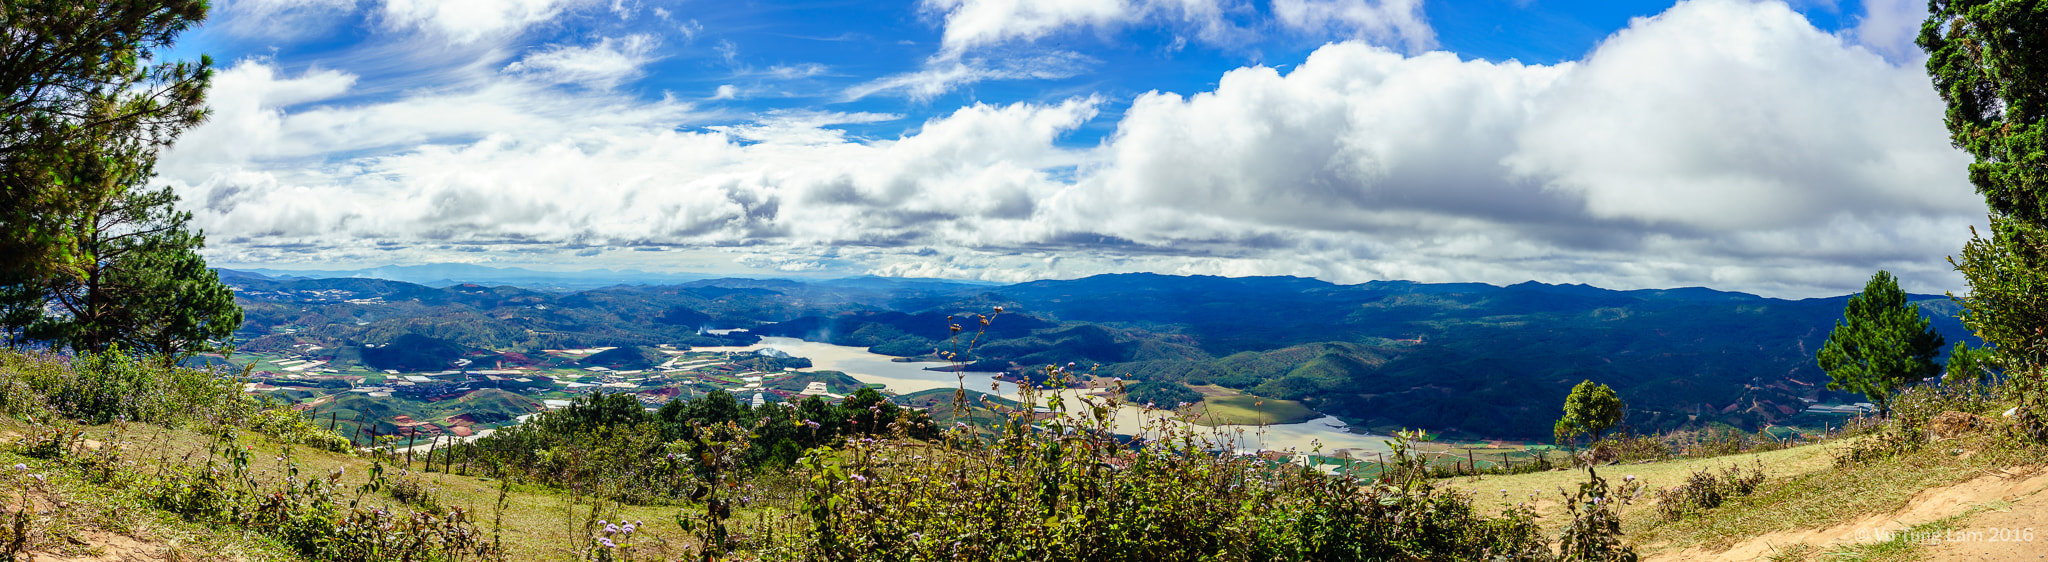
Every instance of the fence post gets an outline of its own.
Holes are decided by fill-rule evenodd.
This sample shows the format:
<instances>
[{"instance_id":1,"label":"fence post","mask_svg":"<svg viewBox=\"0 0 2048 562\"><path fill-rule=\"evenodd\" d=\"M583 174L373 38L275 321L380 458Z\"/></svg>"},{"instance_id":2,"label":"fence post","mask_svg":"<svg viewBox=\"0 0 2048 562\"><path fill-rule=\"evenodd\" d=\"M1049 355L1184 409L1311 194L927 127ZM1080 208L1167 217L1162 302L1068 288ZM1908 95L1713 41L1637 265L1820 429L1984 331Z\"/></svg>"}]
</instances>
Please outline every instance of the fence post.
<instances>
[{"instance_id":1,"label":"fence post","mask_svg":"<svg viewBox=\"0 0 2048 562\"><path fill-rule=\"evenodd\" d=\"M405 457L405 470L412 470L411 464L413 456L413 448L417 433L417 427L408 427L408 438Z\"/></svg>"}]
</instances>

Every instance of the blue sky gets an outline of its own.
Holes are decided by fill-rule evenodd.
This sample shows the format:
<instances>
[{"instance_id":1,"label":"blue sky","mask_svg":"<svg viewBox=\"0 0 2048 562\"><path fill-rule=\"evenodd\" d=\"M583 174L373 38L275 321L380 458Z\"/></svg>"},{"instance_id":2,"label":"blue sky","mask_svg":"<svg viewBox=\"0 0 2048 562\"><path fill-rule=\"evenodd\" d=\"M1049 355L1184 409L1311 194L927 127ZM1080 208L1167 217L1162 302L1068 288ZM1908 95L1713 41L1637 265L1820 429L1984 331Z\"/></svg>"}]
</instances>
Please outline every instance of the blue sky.
<instances>
[{"instance_id":1,"label":"blue sky","mask_svg":"<svg viewBox=\"0 0 2048 562\"><path fill-rule=\"evenodd\" d=\"M211 98L215 116L167 154L159 170L209 234L209 255L219 265L300 268L455 262L551 269L627 268L701 274L929 276L1014 281L1125 271L1234 275L1303 275L1350 283L1370 280L1583 282L1620 288L1700 285L1786 296L1842 294L1885 267L1922 292L1960 288L1944 262L1984 213L1940 124L1941 111L1909 42L1922 8L1911 2L1625 2L1345 0L969 0L744 2L585 0L219 0L209 24L187 35L169 59L210 54L221 68Z\"/></svg>"}]
</instances>

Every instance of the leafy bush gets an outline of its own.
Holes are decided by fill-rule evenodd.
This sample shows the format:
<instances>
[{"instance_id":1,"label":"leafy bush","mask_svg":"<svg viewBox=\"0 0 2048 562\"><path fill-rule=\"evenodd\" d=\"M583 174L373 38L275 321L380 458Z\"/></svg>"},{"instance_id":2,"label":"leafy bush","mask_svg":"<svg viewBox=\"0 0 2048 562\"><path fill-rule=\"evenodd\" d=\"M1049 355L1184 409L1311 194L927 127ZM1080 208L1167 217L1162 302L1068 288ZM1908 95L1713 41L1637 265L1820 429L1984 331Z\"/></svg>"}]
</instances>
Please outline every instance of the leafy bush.
<instances>
[{"instance_id":1,"label":"leafy bush","mask_svg":"<svg viewBox=\"0 0 2048 562\"><path fill-rule=\"evenodd\" d=\"M0 351L0 408L17 415L60 415L89 424L103 424L118 420L145 422L173 426L193 421L222 422L215 425L227 425L241 420L250 406L241 396L239 385L220 372L167 366L155 361L141 361L117 348L101 353L87 354L68 360L52 354Z\"/></svg>"},{"instance_id":2,"label":"leafy bush","mask_svg":"<svg viewBox=\"0 0 2048 562\"><path fill-rule=\"evenodd\" d=\"M147 483L146 494L156 506L193 520L234 525L273 535L305 557L319 560L380 561L446 560L499 560L504 556L495 544L488 542L467 511L451 506L439 514L423 510L407 513L362 504L362 497L386 485L381 464L374 466L371 482L357 488L352 498L343 491L339 469L317 477L301 478L299 466L287 455L281 468L287 477L276 483L263 483L252 476L249 450L235 443L231 432L212 446L204 466L171 467Z\"/></svg>"},{"instance_id":3,"label":"leafy bush","mask_svg":"<svg viewBox=\"0 0 2048 562\"><path fill-rule=\"evenodd\" d=\"M902 437L850 439L841 450L813 449L801 462L803 496L793 517L748 530L746 546L763 558L781 560L1329 560L1545 558L1549 551L1528 509L1509 507L1498 516L1487 516L1466 495L1436 488L1418 473L1406 472L1372 481L1323 474L1273 454L1236 454L1221 440L1162 423L1131 444L1107 431L1119 401L1054 395L1047 398L1054 415L1036 423L1029 412L1009 410L995 440L981 440L963 424L954 425L935 446L920 446ZM1051 378L1059 381L1067 374L1055 369Z\"/></svg>"},{"instance_id":4,"label":"leafy bush","mask_svg":"<svg viewBox=\"0 0 2048 562\"><path fill-rule=\"evenodd\" d=\"M250 420L250 429L269 436L279 443L291 445L306 445L322 450L336 452L346 452L352 450L352 443L345 437L335 432L321 428L298 411L285 408L275 408L260 411Z\"/></svg>"},{"instance_id":5,"label":"leafy bush","mask_svg":"<svg viewBox=\"0 0 2048 562\"><path fill-rule=\"evenodd\" d=\"M1870 420L1856 427L1856 433L1869 434L1869 438L1858 441L1836 456L1836 465L1842 466L1919 450L1927 441L1927 424L1937 415L1949 411L1995 416L2013 399L2011 380L2001 384L1986 384L1977 380L1964 378L1953 381L1916 385L1901 392L1894 400L1894 409L1890 417Z\"/></svg>"},{"instance_id":6,"label":"leafy bush","mask_svg":"<svg viewBox=\"0 0 2048 562\"><path fill-rule=\"evenodd\" d=\"M1635 562L1639 557L1622 539L1620 511L1642 493L1644 487L1631 476L1626 476L1620 489L1610 490L1605 479L1598 476L1592 466L1586 468L1588 478L1576 492L1560 491L1564 505L1571 519L1560 533L1557 555L1563 561L1610 562Z\"/></svg>"},{"instance_id":7,"label":"leafy bush","mask_svg":"<svg viewBox=\"0 0 2048 562\"><path fill-rule=\"evenodd\" d=\"M1751 494L1767 478L1760 460L1756 465L1747 471L1737 466L1726 467L1719 474L1704 468L1696 470L1689 476L1684 484L1657 491L1657 511L1665 520L1678 520L1688 514L1718 507L1729 498Z\"/></svg>"}]
</instances>

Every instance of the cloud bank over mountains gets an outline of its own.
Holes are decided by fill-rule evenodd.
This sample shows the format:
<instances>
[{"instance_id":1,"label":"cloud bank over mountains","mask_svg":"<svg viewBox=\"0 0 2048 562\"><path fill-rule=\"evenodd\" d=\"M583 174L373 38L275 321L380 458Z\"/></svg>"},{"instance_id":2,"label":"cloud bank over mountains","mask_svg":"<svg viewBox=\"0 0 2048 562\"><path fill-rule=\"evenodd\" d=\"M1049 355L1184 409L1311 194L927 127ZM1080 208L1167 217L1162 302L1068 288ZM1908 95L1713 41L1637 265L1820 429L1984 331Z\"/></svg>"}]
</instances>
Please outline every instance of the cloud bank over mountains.
<instances>
[{"instance_id":1,"label":"cloud bank over mountains","mask_svg":"<svg viewBox=\"0 0 2048 562\"><path fill-rule=\"evenodd\" d=\"M1917 292L1961 288L1941 257L1956 252L1985 209L1962 175L1968 158L1948 145L1940 104L1917 62L1816 27L1782 2L1695 0L1633 22L1579 60L1549 66L1470 59L1437 50L1419 1L1290 0L1273 4L1273 22L1253 22L1237 4L1196 0L1103 1L927 0L920 8L943 23L943 39L922 71L966 68L990 50L1058 57L1059 49L1023 48L1060 30L1153 24L1222 44L1244 34L1310 31L1335 39L1292 66L1248 66L1225 72L1204 92L1148 92L1121 99L1094 93L943 108L895 139L849 134L849 127L905 117L821 106L738 116L694 99L619 91L661 56L662 39L641 35L588 36L468 65L453 80L371 97L360 74L314 67L291 73L265 57L242 58L217 75L211 121L187 135L159 167L209 235L211 257L220 263L567 263L573 255L633 264L723 264L760 271L929 276L1017 281L1123 271L1233 275L1306 275L1344 283L1372 280L1581 282L1616 288L1702 286L1794 297L1852 292L1876 269L1889 268ZM519 1L473 17L395 0L385 7L386 19L460 45L543 23L563 3ZM1112 129L1097 143L1073 142L1089 126Z\"/></svg>"}]
</instances>

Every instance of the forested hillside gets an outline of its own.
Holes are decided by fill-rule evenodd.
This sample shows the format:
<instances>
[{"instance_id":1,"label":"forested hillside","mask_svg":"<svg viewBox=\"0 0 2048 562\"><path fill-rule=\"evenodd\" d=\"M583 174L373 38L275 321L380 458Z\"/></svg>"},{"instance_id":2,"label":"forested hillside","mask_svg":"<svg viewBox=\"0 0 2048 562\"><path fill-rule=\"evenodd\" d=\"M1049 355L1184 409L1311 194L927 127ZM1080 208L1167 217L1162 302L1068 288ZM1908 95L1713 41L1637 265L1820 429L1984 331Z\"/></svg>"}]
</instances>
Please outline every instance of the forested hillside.
<instances>
[{"instance_id":1,"label":"forested hillside","mask_svg":"<svg viewBox=\"0 0 2048 562\"><path fill-rule=\"evenodd\" d=\"M1853 402L1856 396L1828 392L1812 355L1840 314L1846 298L1787 300L1703 289L1615 291L1581 285L1370 283L1344 286L1303 278L1223 278L1129 274L1001 286L866 278L811 282L729 279L665 286L619 286L570 294L464 284L440 288L372 279L283 280L231 273L247 316L244 349L261 350L315 344L375 366L444 363L462 358L515 363L540 349L665 344L743 346L759 336L793 337L868 348L875 353L911 357L951 348L948 316L1003 305L1007 311L988 325L971 361L975 369L1030 374L1046 365L1066 365L1148 382L1163 396L1199 396L1173 387L1215 385L1266 397L1300 401L1320 411L1372 427L1408 426L1485 437L1547 438L1556 405L1573 385L1588 378L1612 385L1631 406L1628 423L1640 431L1722 423L1749 429L1788 422L1812 401ZM1950 340L1967 339L1945 297L1915 296ZM952 320L972 336L981 326L960 315ZM719 336L704 329L747 329Z\"/></svg>"}]
</instances>

